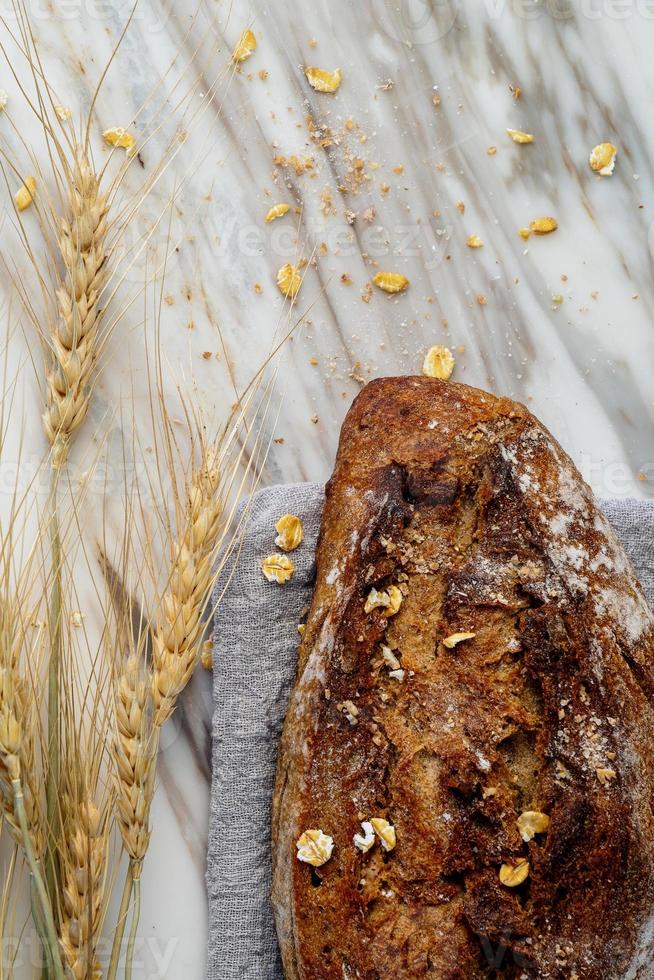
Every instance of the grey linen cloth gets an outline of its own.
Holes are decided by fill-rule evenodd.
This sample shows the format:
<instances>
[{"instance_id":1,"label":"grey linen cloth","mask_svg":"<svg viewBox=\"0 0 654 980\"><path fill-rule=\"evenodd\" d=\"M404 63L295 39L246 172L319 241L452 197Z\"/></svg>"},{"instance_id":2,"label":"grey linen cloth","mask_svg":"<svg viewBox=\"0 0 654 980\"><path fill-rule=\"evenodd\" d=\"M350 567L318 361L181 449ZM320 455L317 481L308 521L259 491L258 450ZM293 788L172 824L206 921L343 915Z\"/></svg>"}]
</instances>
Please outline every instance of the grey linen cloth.
<instances>
[{"instance_id":1,"label":"grey linen cloth","mask_svg":"<svg viewBox=\"0 0 654 980\"><path fill-rule=\"evenodd\" d=\"M214 701L209 845L206 875L209 907L208 980L283 980L270 900L271 870L270 816L278 740L296 667L297 625L312 595L314 554L324 497L321 484L294 484L262 489L251 498L242 545L216 587L224 594L216 612L214 627ZM650 604L654 602L654 502L629 499L603 499L600 504L623 543L635 567ZM267 582L261 574L261 561L275 550L275 523L285 513L297 514L304 521L304 542L291 556L296 569L293 578L282 587Z\"/></svg>"}]
</instances>

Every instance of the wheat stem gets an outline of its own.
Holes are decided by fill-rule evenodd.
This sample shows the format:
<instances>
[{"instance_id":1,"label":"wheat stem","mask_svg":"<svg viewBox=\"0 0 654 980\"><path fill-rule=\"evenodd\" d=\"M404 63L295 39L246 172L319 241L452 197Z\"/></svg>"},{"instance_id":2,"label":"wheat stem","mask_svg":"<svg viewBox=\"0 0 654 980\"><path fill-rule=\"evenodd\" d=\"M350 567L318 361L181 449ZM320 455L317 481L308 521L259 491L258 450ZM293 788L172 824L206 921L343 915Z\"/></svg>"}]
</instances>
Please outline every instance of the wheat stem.
<instances>
[{"instance_id":1,"label":"wheat stem","mask_svg":"<svg viewBox=\"0 0 654 980\"><path fill-rule=\"evenodd\" d=\"M134 895L132 919L128 941L125 968L125 980L132 980L132 971L135 943L140 916L141 900L141 891L140 866L137 868L132 867L133 881L133 893Z\"/></svg>"},{"instance_id":2,"label":"wheat stem","mask_svg":"<svg viewBox=\"0 0 654 980\"><path fill-rule=\"evenodd\" d=\"M30 907L33 920L42 945L44 961L42 965L42 976L45 976L46 980L51 980L53 973L53 964L48 942L43 940L47 938L45 923L34 878L30 875Z\"/></svg>"},{"instance_id":3,"label":"wheat stem","mask_svg":"<svg viewBox=\"0 0 654 980\"><path fill-rule=\"evenodd\" d=\"M54 974L57 980L65 980L61 959L59 952L51 905L33 848L25 812L23 792L20 778L16 778L11 780L14 797L14 809L21 830L24 850L40 903L45 923L44 947L49 951L53 964Z\"/></svg>"},{"instance_id":4,"label":"wheat stem","mask_svg":"<svg viewBox=\"0 0 654 980\"><path fill-rule=\"evenodd\" d=\"M62 633L61 613L62 608L61 546L57 497L58 471L52 467L50 477L50 527L52 574L49 608L49 624L50 652L48 664L48 706L46 809L47 814L46 865L46 876L49 893L53 904L57 889L57 876L56 855L51 842L58 839L59 817L60 762L61 751L60 734L59 698Z\"/></svg>"},{"instance_id":5,"label":"wheat stem","mask_svg":"<svg viewBox=\"0 0 654 980\"><path fill-rule=\"evenodd\" d=\"M110 962L107 976L107 980L115 980L119 962L122 943L131 899L133 884L133 879L130 862L126 871L123 889L114 935Z\"/></svg>"}]
</instances>

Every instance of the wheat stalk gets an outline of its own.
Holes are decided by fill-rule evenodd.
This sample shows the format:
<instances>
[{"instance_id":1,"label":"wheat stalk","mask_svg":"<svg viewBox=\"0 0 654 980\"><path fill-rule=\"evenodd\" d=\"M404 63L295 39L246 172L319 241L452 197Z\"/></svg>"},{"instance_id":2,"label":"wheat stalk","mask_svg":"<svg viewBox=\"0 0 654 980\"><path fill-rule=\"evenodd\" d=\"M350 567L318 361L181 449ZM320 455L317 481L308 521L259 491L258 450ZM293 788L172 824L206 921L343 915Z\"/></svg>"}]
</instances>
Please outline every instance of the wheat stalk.
<instances>
[{"instance_id":1,"label":"wheat stalk","mask_svg":"<svg viewBox=\"0 0 654 980\"><path fill-rule=\"evenodd\" d=\"M52 325L49 340L51 362L46 377L46 406L43 416L44 428L51 444L50 527L52 575L49 614L50 654L48 669L48 750L47 797L48 823L53 837L57 836L59 818L57 800L59 791L61 750L59 721L60 675L62 655L62 559L59 512L57 496L57 474L67 459L72 435L85 418L89 406L92 376L98 353L98 333L101 312L99 302L109 274L106 248L108 203L89 159L87 151L79 142L74 142L72 167L67 165L68 212L59 222L57 242L64 268L64 274L56 290L58 314ZM48 885L51 897L55 896L59 862L49 846L46 865Z\"/></svg>"},{"instance_id":2,"label":"wheat stalk","mask_svg":"<svg viewBox=\"0 0 654 980\"><path fill-rule=\"evenodd\" d=\"M63 888L60 933L60 945L63 961L72 980L95 980L102 975L95 953L104 911L104 896L108 842L108 821L87 790L81 799L65 799L63 808L66 839L62 878Z\"/></svg>"},{"instance_id":3,"label":"wheat stalk","mask_svg":"<svg viewBox=\"0 0 654 980\"><path fill-rule=\"evenodd\" d=\"M220 457L218 451L202 442L200 464L194 467L187 488L182 513L181 530L171 549L171 564L167 590L163 597L161 612L153 634L153 668L152 689L155 725L159 728L174 711L177 699L188 683L196 665L205 628L203 617L210 595L216 546L222 528L223 502L220 492Z\"/></svg>"},{"instance_id":4,"label":"wheat stalk","mask_svg":"<svg viewBox=\"0 0 654 980\"><path fill-rule=\"evenodd\" d=\"M57 290L58 315L50 338L52 358L47 375L46 408L43 417L44 429L53 448L53 465L60 467L67 459L71 436L84 420L89 406L92 374L97 357L98 333L101 316L99 300L109 275L106 247L108 202L100 190L100 183L83 148L77 145L70 180L68 213L61 221L58 244L66 274Z\"/></svg>"}]
</instances>

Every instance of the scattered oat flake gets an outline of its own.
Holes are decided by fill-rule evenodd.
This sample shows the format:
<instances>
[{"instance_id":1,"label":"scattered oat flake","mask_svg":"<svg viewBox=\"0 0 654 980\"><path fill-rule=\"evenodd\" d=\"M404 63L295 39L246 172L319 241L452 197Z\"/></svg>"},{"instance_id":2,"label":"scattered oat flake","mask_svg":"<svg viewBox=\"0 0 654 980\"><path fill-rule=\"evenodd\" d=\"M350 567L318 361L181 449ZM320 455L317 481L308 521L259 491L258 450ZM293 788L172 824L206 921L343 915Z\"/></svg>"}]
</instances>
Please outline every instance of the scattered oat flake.
<instances>
[{"instance_id":1,"label":"scattered oat flake","mask_svg":"<svg viewBox=\"0 0 654 980\"><path fill-rule=\"evenodd\" d=\"M593 148L589 157L589 163L592 170L598 173L602 176L609 176L613 174L617 152L617 148L613 144L606 142L598 145Z\"/></svg>"},{"instance_id":2,"label":"scattered oat flake","mask_svg":"<svg viewBox=\"0 0 654 980\"><path fill-rule=\"evenodd\" d=\"M356 727L358 723L359 710L351 700L347 700L342 703L337 705L337 709L342 712L352 727Z\"/></svg>"},{"instance_id":3,"label":"scattered oat flake","mask_svg":"<svg viewBox=\"0 0 654 980\"><path fill-rule=\"evenodd\" d=\"M497 151L497 147L493 145L488 147L487 151L487 155L492 156L496 155Z\"/></svg>"},{"instance_id":4,"label":"scattered oat flake","mask_svg":"<svg viewBox=\"0 0 654 980\"><path fill-rule=\"evenodd\" d=\"M423 361L422 372L425 376L442 380L448 380L451 376L453 372L455 364L455 360L450 350L446 346L437 345L430 348L427 352Z\"/></svg>"},{"instance_id":5,"label":"scattered oat flake","mask_svg":"<svg viewBox=\"0 0 654 980\"><path fill-rule=\"evenodd\" d=\"M257 295L261 295L263 291L263 287L262 286L259 282L255 282L253 288L255 292Z\"/></svg>"},{"instance_id":6,"label":"scattered oat flake","mask_svg":"<svg viewBox=\"0 0 654 980\"><path fill-rule=\"evenodd\" d=\"M443 645L449 649L452 649L460 643L473 638L477 635L473 632L456 632L443 639Z\"/></svg>"},{"instance_id":7,"label":"scattered oat flake","mask_svg":"<svg viewBox=\"0 0 654 980\"><path fill-rule=\"evenodd\" d=\"M535 139L534 135L518 130L510 128L507 128L506 132L513 141L520 144L528 144L533 143Z\"/></svg>"},{"instance_id":8,"label":"scattered oat flake","mask_svg":"<svg viewBox=\"0 0 654 980\"><path fill-rule=\"evenodd\" d=\"M385 663L388 666L393 670L398 670L402 665L391 649L387 646L383 645L381 648L382 656Z\"/></svg>"},{"instance_id":9,"label":"scattered oat flake","mask_svg":"<svg viewBox=\"0 0 654 980\"><path fill-rule=\"evenodd\" d=\"M334 842L332 838L319 829L309 829L304 832L296 843L297 853L297 859L302 862L309 864L315 867L319 867L325 864L331 858L334 846Z\"/></svg>"},{"instance_id":10,"label":"scattered oat flake","mask_svg":"<svg viewBox=\"0 0 654 980\"><path fill-rule=\"evenodd\" d=\"M525 241L529 238L531 234L531 230L527 227L522 227L524 228L520 228L518 232L521 238L522 237Z\"/></svg>"},{"instance_id":11,"label":"scattered oat flake","mask_svg":"<svg viewBox=\"0 0 654 980\"><path fill-rule=\"evenodd\" d=\"M393 294L406 290L409 285L409 279L400 273L386 272L379 272L373 278L373 283L380 289L388 293Z\"/></svg>"},{"instance_id":12,"label":"scattered oat flake","mask_svg":"<svg viewBox=\"0 0 654 980\"><path fill-rule=\"evenodd\" d=\"M370 823L375 833L380 839L383 849L387 851L393 850L397 843L395 827L383 818L371 818Z\"/></svg>"},{"instance_id":13,"label":"scattered oat flake","mask_svg":"<svg viewBox=\"0 0 654 980\"><path fill-rule=\"evenodd\" d=\"M307 67L305 70L305 76L314 90L323 93L334 93L340 86L342 78L342 73L340 67L332 72L320 68L312 67Z\"/></svg>"},{"instance_id":14,"label":"scattered oat flake","mask_svg":"<svg viewBox=\"0 0 654 980\"><path fill-rule=\"evenodd\" d=\"M558 223L556 219L547 215L546 217L537 218L530 222L530 231L537 235L545 235L555 231L558 227Z\"/></svg>"},{"instance_id":15,"label":"scattered oat flake","mask_svg":"<svg viewBox=\"0 0 654 980\"><path fill-rule=\"evenodd\" d=\"M270 208L265 217L266 223L269 223L278 218L284 215L289 211L290 207L286 202L280 202Z\"/></svg>"},{"instance_id":16,"label":"scattered oat flake","mask_svg":"<svg viewBox=\"0 0 654 980\"><path fill-rule=\"evenodd\" d=\"M548 830L550 823L550 819L548 815L540 811L524 811L517 820L517 827L524 842L529 842L538 834L544 833Z\"/></svg>"},{"instance_id":17,"label":"scattered oat flake","mask_svg":"<svg viewBox=\"0 0 654 980\"><path fill-rule=\"evenodd\" d=\"M70 119L72 115L71 109L63 105L58 104L54 106L55 113L60 121L64 122Z\"/></svg>"},{"instance_id":18,"label":"scattered oat flake","mask_svg":"<svg viewBox=\"0 0 654 980\"><path fill-rule=\"evenodd\" d=\"M8 103L8 94L4 89L0 89L0 112L4 110Z\"/></svg>"},{"instance_id":19,"label":"scattered oat flake","mask_svg":"<svg viewBox=\"0 0 654 980\"><path fill-rule=\"evenodd\" d=\"M277 285L280 291L285 297L293 299L298 293L302 283L302 278L296 266L286 262L279 270L277 276Z\"/></svg>"},{"instance_id":20,"label":"scattered oat flake","mask_svg":"<svg viewBox=\"0 0 654 980\"><path fill-rule=\"evenodd\" d=\"M81 611L75 610L71 612L70 618L70 622L73 627L78 628L82 627L83 623L84 615Z\"/></svg>"},{"instance_id":21,"label":"scattered oat flake","mask_svg":"<svg viewBox=\"0 0 654 980\"><path fill-rule=\"evenodd\" d=\"M241 63L248 59L257 48L257 43L256 38L251 30L246 29L242 34L232 54L232 59L236 64Z\"/></svg>"},{"instance_id":22,"label":"scattered oat flake","mask_svg":"<svg viewBox=\"0 0 654 980\"><path fill-rule=\"evenodd\" d=\"M514 861L503 863L500 868L499 875L500 882L506 887L512 888L517 887L523 883L529 876L530 869L529 862L524 858Z\"/></svg>"},{"instance_id":23,"label":"scattered oat flake","mask_svg":"<svg viewBox=\"0 0 654 980\"><path fill-rule=\"evenodd\" d=\"M285 552L294 550L299 547L303 539L303 524L300 518L291 514L284 514L277 522L275 528L278 534L275 540L276 546Z\"/></svg>"},{"instance_id":24,"label":"scattered oat flake","mask_svg":"<svg viewBox=\"0 0 654 980\"><path fill-rule=\"evenodd\" d=\"M366 283L361 292L361 297L362 301L366 303L370 303L372 296L372 286L370 283Z\"/></svg>"},{"instance_id":25,"label":"scattered oat flake","mask_svg":"<svg viewBox=\"0 0 654 980\"><path fill-rule=\"evenodd\" d=\"M308 40L309 47L314 48L317 46L318 42L316 38L314 37L313 37Z\"/></svg>"},{"instance_id":26,"label":"scattered oat flake","mask_svg":"<svg viewBox=\"0 0 654 980\"><path fill-rule=\"evenodd\" d=\"M478 305L483 306L487 305L487 297L483 294L477 294L476 299Z\"/></svg>"},{"instance_id":27,"label":"scattered oat flake","mask_svg":"<svg viewBox=\"0 0 654 980\"><path fill-rule=\"evenodd\" d=\"M134 135L122 127L114 127L103 131L103 137L106 143L114 147L125 149L130 154L134 149L136 141Z\"/></svg>"},{"instance_id":28,"label":"scattered oat flake","mask_svg":"<svg viewBox=\"0 0 654 980\"><path fill-rule=\"evenodd\" d=\"M280 554L273 554L264 559L262 563L262 571L265 578L270 582L275 582L281 585L285 584L292 577L294 570L294 566L292 562L286 555Z\"/></svg>"},{"instance_id":29,"label":"scattered oat flake","mask_svg":"<svg viewBox=\"0 0 654 980\"><path fill-rule=\"evenodd\" d=\"M455 205L460 214L464 214L465 212L465 204L463 200L458 200Z\"/></svg>"},{"instance_id":30,"label":"scattered oat flake","mask_svg":"<svg viewBox=\"0 0 654 980\"><path fill-rule=\"evenodd\" d=\"M379 591L373 587L368 595L364 608L365 613L369 613L378 607L383 610L383 615L387 617L393 616L399 611L403 598L401 591L397 586L392 585L385 591Z\"/></svg>"},{"instance_id":31,"label":"scattered oat flake","mask_svg":"<svg viewBox=\"0 0 654 980\"><path fill-rule=\"evenodd\" d=\"M599 781L602 785L606 785L612 780L616 778L616 771L611 768L607 768L601 767L596 769L596 774Z\"/></svg>"},{"instance_id":32,"label":"scattered oat flake","mask_svg":"<svg viewBox=\"0 0 654 980\"><path fill-rule=\"evenodd\" d=\"M353 835L353 842L356 848L363 853L367 853L374 845L376 838L372 823L366 821L362 821L361 826L363 833L357 833Z\"/></svg>"},{"instance_id":33,"label":"scattered oat flake","mask_svg":"<svg viewBox=\"0 0 654 980\"><path fill-rule=\"evenodd\" d=\"M15 196L15 203L18 210L23 211L32 204L37 184L35 176L29 176L25 178L25 182L17 192Z\"/></svg>"},{"instance_id":34,"label":"scattered oat flake","mask_svg":"<svg viewBox=\"0 0 654 980\"><path fill-rule=\"evenodd\" d=\"M521 97L522 93L522 89L518 86L510 84L509 89L513 98L517 101Z\"/></svg>"},{"instance_id":35,"label":"scattered oat flake","mask_svg":"<svg viewBox=\"0 0 654 980\"><path fill-rule=\"evenodd\" d=\"M471 234L466 241L467 246L472 249L477 249L483 247L484 244L482 240L479 236L475 234Z\"/></svg>"}]
</instances>

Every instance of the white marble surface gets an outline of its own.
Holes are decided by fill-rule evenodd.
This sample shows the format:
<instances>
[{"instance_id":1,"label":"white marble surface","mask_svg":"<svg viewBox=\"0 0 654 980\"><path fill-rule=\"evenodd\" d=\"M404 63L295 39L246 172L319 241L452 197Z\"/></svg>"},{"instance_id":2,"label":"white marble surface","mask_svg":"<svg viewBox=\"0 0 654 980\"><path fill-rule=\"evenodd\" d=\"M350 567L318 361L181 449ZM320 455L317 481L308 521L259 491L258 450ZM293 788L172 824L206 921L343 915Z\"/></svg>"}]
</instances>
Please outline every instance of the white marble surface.
<instances>
[{"instance_id":1,"label":"white marble surface","mask_svg":"<svg viewBox=\"0 0 654 980\"><path fill-rule=\"evenodd\" d=\"M211 421L220 418L293 318L301 321L279 360L268 432L274 439L264 472L265 481L321 480L329 474L341 419L362 382L378 375L419 371L424 351L443 342L456 352L455 378L527 401L565 446L599 493L650 495L654 486L653 307L654 4L645 0L523 0L357 0L214 2L142 0L100 93L93 125L93 148L99 164L107 157L98 134L109 125L128 125L145 99L155 93L133 127L142 137L164 122L127 178L126 190L136 190L155 168L167 136L181 125L190 135L140 211L133 241L166 214L113 301L115 311L129 305L110 341L91 410L70 465L83 471L105 438L110 460L129 428L118 410L135 386L138 423L146 440L144 336L151 336L155 292L143 304L142 277L156 269L172 239L163 288L162 339L170 398L180 382ZM136 977L184 980L203 977L206 927L204 868L209 762L210 687L207 675L197 677L168 733L161 764L152 843L143 878L144 902ZM88 0L29 0L28 8L47 75L76 118L87 112L91 93L132 6L119 0L96 4ZM44 452L33 338L22 332L13 279L30 288L30 266L20 247L12 210L4 212L2 298L5 323L16 325L10 341L10 367L19 371L16 403L25 465L36 467ZM9 94L8 115L0 118L4 150L27 167L27 146L46 167L39 130L6 64L0 82ZM277 268L297 255L311 260L295 309L289 312L274 284ZM375 289L368 304L360 294L378 269L404 272L412 282L406 294L389 298ZM333 97L312 91L301 70L306 64L343 71L342 87ZM587 166L590 148L607 139L620 148L614 176L600 179ZM229 70L229 54L244 26L255 31L259 48L236 75ZM0 33L17 76L29 84L27 69L12 49L15 14L6 2ZM524 242L516 232L533 218L550 213L560 221L556 234ZM99 532L97 502L90 491L83 524L90 543ZM281 199L300 209L269 225L262 218ZM505 134L508 125L536 134L533 146L516 146ZM293 154L314 162L302 175L273 161ZM322 147L309 134L308 115L331 141ZM468 234L479 233L486 246L474 252L465 246ZM180 67L188 60L185 104L172 110L185 84ZM30 238L39 238L34 214L23 217ZM514 102L508 85L520 85L523 98ZM376 214L371 224L362 215L372 206ZM16 975L31 976L28 962ZM349 226L344 210L358 214Z\"/></svg>"}]
</instances>

